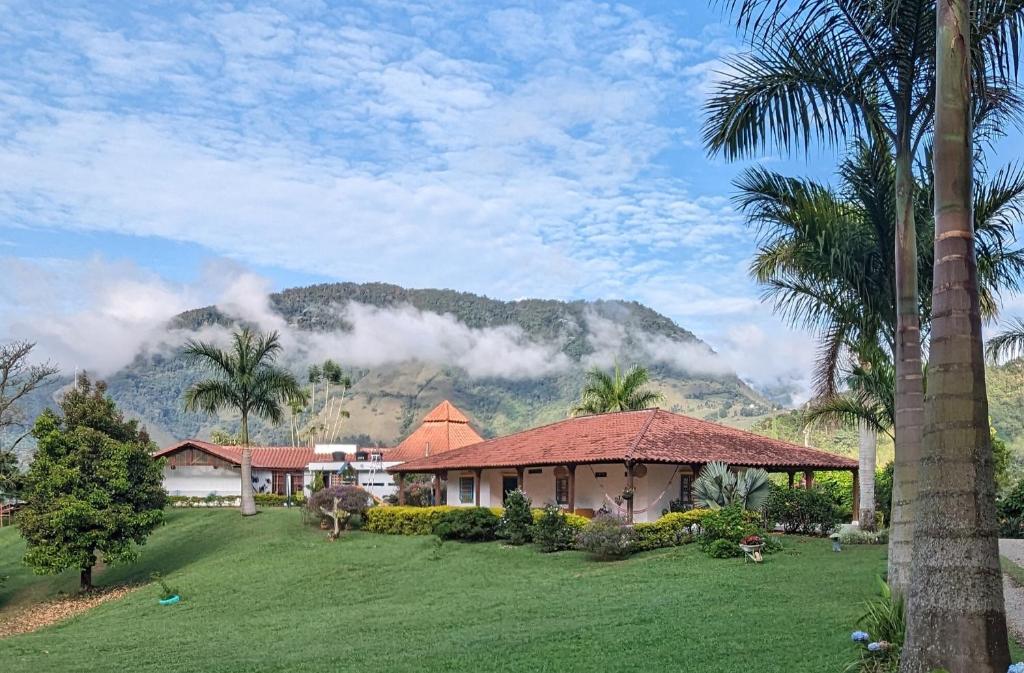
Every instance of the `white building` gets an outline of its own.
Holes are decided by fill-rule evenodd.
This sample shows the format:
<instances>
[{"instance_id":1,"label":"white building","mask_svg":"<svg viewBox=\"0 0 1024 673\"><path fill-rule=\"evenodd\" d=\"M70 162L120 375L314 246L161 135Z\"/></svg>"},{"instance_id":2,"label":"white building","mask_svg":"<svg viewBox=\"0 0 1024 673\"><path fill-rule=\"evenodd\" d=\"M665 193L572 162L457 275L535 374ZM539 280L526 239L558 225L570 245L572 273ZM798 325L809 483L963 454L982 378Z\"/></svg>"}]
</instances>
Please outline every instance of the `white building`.
<instances>
[{"instance_id":1,"label":"white building","mask_svg":"<svg viewBox=\"0 0 1024 673\"><path fill-rule=\"evenodd\" d=\"M717 460L736 468L761 467L771 472L788 473L791 484L797 472L802 472L805 486L812 485L814 470L854 472L854 512L858 511L856 490L858 462L848 458L657 409L573 418L425 457L407 460L389 469L401 481L410 473L433 473L435 501L445 496L448 505L501 507L508 492L521 488L537 507L550 503L589 517L603 508L630 521L654 521L677 499L684 508L693 505L692 484L702 465Z\"/></svg>"},{"instance_id":2,"label":"white building","mask_svg":"<svg viewBox=\"0 0 1024 673\"><path fill-rule=\"evenodd\" d=\"M300 493L308 496L319 472L325 485L357 483L379 500L398 492L395 477L386 470L409 460L436 455L483 440L469 425L468 418L449 402L444 401L426 415L421 425L394 449L360 448L353 444L319 444L313 447L252 447L253 485L257 493L272 493L284 496ZM165 458L164 486L170 495L200 497L215 496L239 496L241 488L241 447L220 445L191 438L159 451L153 456Z\"/></svg>"}]
</instances>

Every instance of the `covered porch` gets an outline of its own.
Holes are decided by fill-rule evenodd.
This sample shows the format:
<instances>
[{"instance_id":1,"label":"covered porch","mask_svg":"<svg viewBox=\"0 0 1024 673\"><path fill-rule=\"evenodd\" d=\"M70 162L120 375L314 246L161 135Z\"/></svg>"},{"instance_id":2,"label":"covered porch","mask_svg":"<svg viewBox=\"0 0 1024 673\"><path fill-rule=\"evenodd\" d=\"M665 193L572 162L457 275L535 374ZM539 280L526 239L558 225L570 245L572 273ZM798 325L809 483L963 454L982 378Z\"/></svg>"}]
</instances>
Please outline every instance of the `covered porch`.
<instances>
[{"instance_id":1,"label":"covered porch","mask_svg":"<svg viewBox=\"0 0 1024 673\"><path fill-rule=\"evenodd\" d=\"M757 467L776 474L785 474L790 487L799 484L811 489L816 471L847 471L853 473L853 512L859 510L858 462L838 455L659 410L649 410L580 417L463 447L443 454L406 462L388 469L396 475L400 503L404 503L406 474L431 474L433 479L434 502L458 506L501 507L508 491L521 488L538 507L553 503L586 517L605 507L631 522L654 521L678 499L683 509L694 506L692 485L704 464L719 460L737 471Z\"/></svg>"}]
</instances>

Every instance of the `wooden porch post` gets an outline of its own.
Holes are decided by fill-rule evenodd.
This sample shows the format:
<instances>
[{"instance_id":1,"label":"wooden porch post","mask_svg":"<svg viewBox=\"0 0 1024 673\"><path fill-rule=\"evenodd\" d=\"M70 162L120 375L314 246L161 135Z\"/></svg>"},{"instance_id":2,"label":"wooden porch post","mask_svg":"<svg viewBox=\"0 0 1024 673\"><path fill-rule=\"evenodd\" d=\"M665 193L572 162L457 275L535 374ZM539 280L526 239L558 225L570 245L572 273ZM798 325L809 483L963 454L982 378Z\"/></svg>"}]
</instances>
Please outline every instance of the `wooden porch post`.
<instances>
[{"instance_id":1,"label":"wooden porch post","mask_svg":"<svg viewBox=\"0 0 1024 673\"><path fill-rule=\"evenodd\" d=\"M809 490L813 488L814 475L814 470L804 470L805 490Z\"/></svg>"},{"instance_id":2,"label":"wooden porch post","mask_svg":"<svg viewBox=\"0 0 1024 673\"><path fill-rule=\"evenodd\" d=\"M626 522L630 524L633 523L635 490L634 473L634 466L632 462L628 462L626 465L626 489L630 491L631 496L627 501L627 511Z\"/></svg>"},{"instance_id":3,"label":"wooden porch post","mask_svg":"<svg viewBox=\"0 0 1024 673\"><path fill-rule=\"evenodd\" d=\"M859 473L859 469L852 469L852 476L853 480L852 489L852 511L851 524L854 520L859 522L859 527L863 528L863 522L860 522L860 496Z\"/></svg>"},{"instance_id":4,"label":"wooden porch post","mask_svg":"<svg viewBox=\"0 0 1024 673\"><path fill-rule=\"evenodd\" d=\"M524 480L525 471L525 467L516 467L517 477L517 487L520 491L524 491L525 478Z\"/></svg>"},{"instance_id":5,"label":"wooden porch post","mask_svg":"<svg viewBox=\"0 0 1024 673\"><path fill-rule=\"evenodd\" d=\"M475 491L475 504L478 508L481 506L481 491L482 469L474 470L475 477L474 481Z\"/></svg>"},{"instance_id":6,"label":"wooden porch post","mask_svg":"<svg viewBox=\"0 0 1024 673\"><path fill-rule=\"evenodd\" d=\"M435 472L433 478L433 495L434 505L440 505L441 501L441 486L440 473Z\"/></svg>"},{"instance_id":7,"label":"wooden porch post","mask_svg":"<svg viewBox=\"0 0 1024 673\"><path fill-rule=\"evenodd\" d=\"M791 491L794 486L795 475L794 471L790 470L787 474L788 474L788 487Z\"/></svg>"},{"instance_id":8,"label":"wooden porch post","mask_svg":"<svg viewBox=\"0 0 1024 673\"><path fill-rule=\"evenodd\" d=\"M405 505L406 503L404 484L405 480L405 473L398 473L398 505Z\"/></svg>"},{"instance_id":9,"label":"wooden porch post","mask_svg":"<svg viewBox=\"0 0 1024 673\"><path fill-rule=\"evenodd\" d=\"M575 513L575 476L576 464L571 464L566 466L568 471L568 509L570 513Z\"/></svg>"}]
</instances>

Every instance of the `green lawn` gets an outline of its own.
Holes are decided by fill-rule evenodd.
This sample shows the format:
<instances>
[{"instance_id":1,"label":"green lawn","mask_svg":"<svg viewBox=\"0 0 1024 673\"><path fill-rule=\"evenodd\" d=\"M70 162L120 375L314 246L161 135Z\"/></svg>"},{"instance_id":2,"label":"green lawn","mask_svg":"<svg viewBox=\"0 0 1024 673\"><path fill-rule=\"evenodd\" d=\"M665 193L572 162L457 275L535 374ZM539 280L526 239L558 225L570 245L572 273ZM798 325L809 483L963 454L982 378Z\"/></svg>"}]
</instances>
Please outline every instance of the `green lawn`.
<instances>
[{"instance_id":1,"label":"green lawn","mask_svg":"<svg viewBox=\"0 0 1024 673\"><path fill-rule=\"evenodd\" d=\"M885 547L849 547L834 555L827 540L787 539L788 552L768 557L762 566L706 558L696 546L651 552L617 563L593 563L577 552L544 555L531 548L446 543L439 552L431 538L379 536L359 533L332 544L318 531L301 527L298 512L274 509L243 521L234 510L174 511L144 549L139 565L103 571L96 582L101 585L143 578L158 569L184 594L184 603L169 608L156 605L156 589L148 587L59 625L34 633L0 640L3 673L62 671L202 671L206 672L247 671L645 671L790 673L836 671L853 655L848 636L884 565ZM0 530L0 573L12 576L0 593L0 614L62 590L74 590L77 574L44 579L30 575L18 562L24 549L14 530Z\"/></svg>"}]
</instances>

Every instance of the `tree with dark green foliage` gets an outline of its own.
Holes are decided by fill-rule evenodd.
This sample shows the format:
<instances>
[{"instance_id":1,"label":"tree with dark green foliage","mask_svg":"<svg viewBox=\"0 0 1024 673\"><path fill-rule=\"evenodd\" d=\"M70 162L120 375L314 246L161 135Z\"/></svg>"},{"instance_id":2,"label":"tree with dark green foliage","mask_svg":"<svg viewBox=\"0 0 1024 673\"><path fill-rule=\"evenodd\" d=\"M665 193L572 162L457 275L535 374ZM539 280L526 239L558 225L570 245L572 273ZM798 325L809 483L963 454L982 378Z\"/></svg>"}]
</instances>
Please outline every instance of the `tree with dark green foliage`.
<instances>
[{"instance_id":1,"label":"tree with dark green foliage","mask_svg":"<svg viewBox=\"0 0 1024 673\"><path fill-rule=\"evenodd\" d=\"M654 407L664 399L662 394L644 387L650 382L650 375L647 369L638 365L632 365L623 375L617 363L611 375L596 366L587 372L585 385L582 391L580 401L571 411L573 416L589 415L623 411L643 410Z\"/></svg>"},{"instance_id":2,"label":"tree with dark green foliage","mask_svg":"<svg viewBox=\"0 0 1024 673\"><path fill-rule=\"evenodd\" d=\"M283 405L294 399L305 399L305 393L292 373L276 365L276 360L282 348L277 332L261 333L246 326L232 333L232 348L224 350L211 343L188 340L183 354L190 363L200 366L213 376L192 385L185 393L185 408L190 411L197 410L214 413L222 409L236 410L240 413L241 473L241 513L245 517L256 513L252 480L252 453L249 434L249 417L254 416L276 424L283 420Z\"/></svg>"},{"instance_id":3,"label":"tree with dark green foliage","mask_svg":"<svg viewBox=\"0 0 1024 673\"><path fill-rule=\"evenodd\" d=\"M522 490L517 489L507 494L499 529L499 535L508 539L509 543L513 545L521 545L530 541L530 535L533 522L530 499Z\"/></svg>"},{"instance_id":4,"label":"tree with dark green foliage","mask_svg":"<svg viewBox=\"0 0 1024 673\"><path fill-rule=\"evenodd\" d=\"M166 495L162 485L162 462L151 458L156 446L135 420L125 420L100 381L93 385L83 374L60 402L61 416L48 409L37 418L32 433L37 443L37 453L24 479L21 496L27 502L18 517L19 528L27 543L25 562L39 574L54 574L72 568L79 568L81 590L92 588L92 571L100 553L106 564L133 562L137 556L137 548L162 521Z\"/></svg>"}]
</instances>

